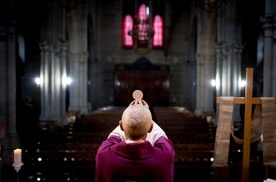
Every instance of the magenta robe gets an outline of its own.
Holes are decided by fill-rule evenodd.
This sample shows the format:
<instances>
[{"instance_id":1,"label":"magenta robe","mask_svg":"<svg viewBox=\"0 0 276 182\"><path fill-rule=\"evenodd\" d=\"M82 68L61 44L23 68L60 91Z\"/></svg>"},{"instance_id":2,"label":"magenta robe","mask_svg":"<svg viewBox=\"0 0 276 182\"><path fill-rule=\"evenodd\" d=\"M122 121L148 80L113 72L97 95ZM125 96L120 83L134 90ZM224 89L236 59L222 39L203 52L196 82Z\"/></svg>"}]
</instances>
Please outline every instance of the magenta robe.
<instances>
[{"instance_id":1,"label":"magenta robe","mask_svg":"<svg viewBox=\"0 0 276 182\"><path fill-rule=\"evenodd\" d=\"M174 182L174 161L175 151L172 142L168 139L164 137L160 137L153 146L148 141L141 143L128 143L122 142L118 136L112 136L105 140L99 148L96 157L96 176L95 178L96 182Z\"/></svg>"}]
</instances>

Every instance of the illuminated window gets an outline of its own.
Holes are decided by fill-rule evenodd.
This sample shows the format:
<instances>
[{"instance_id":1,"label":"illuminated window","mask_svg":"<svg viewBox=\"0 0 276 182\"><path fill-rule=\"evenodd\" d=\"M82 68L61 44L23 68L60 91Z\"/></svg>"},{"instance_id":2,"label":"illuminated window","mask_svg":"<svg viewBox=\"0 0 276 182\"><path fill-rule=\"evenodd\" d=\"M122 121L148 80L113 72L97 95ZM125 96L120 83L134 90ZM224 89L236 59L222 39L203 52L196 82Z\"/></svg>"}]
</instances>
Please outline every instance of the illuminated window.
<instances>
[{"instance_id":1,"label":"illuminated window","mask_svg":"<svg viewBox=\"0 0 276 182\"><path fill-rule=\"evenodd\" d=\"M164 44L164 29L165 25L164 20L164 0L152 0L150 4L148 0L136 0L138 1L123 0L122 23L122 48L136 48L136 46L140 47L147 46L148 38L152 36L152 28L154 31L154 35L151 40L151 45L149 46L154 49L158 49L163 48ZM151 5L149 8L149 4Z\"/></svg>"},{"instance_id":2,"label":"illuminated window","mask_svg":"<svg viewBox=\"0 0 276 182\"><path fill-rule=\"evenodd\" d=\"M139 6L138 13L138 17L137 21L138 25L138 39L139 41L143 41L147 42L149 38L148 39L149 35L148 29L150 28L149 21L149 11L148 7L144 4L142 4Z\"/></svg>"},{"instance_id":3,"label":"illuminated window","mask_svg":"<svg viewBox=\"0 0 276 182\"><path fill-rule=\"evenodd\" d=\"M154 37L153 38L152 42L152 46L157 48L158 47L163 47L163 41L164 37L163 30L163 23L162 19L160 15L156 15L153 20Z\"/></svg>"},{"instance_id":4,"label":"illuminated window","mask_svg":"<svg viewBox=\"0 0 276 182\"><path fill-rule=\"evenodd\" d=\"M139 8L138 12L138 16L139 20L146 20L148 16L149 12L148 13L148 9L145 4L142 4Z\"/></svg>"},{"instance_id":5,"label":"illuminated window","mask_svg":"<svg viewBox=\"0 0 276 182\"><path fill-rule=\"evenodd\" d=\"M133 19L130 15L126 15L123 22L122 38L123 47L132 47L133 45L133 40L132 36L127 33L131 30L132 30L133 26Z\"/></svg>"}]
</instances>

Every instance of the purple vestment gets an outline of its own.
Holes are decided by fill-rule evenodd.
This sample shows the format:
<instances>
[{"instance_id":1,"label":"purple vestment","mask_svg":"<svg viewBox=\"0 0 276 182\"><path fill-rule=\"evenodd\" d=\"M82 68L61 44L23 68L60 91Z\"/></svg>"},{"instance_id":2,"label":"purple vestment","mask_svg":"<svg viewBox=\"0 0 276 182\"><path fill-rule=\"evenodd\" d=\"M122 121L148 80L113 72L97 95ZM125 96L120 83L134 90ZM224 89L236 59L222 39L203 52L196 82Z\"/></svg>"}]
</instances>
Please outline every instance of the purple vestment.
<instances>
[{"instance_id":1,"label":"purple vestment","mask_svg":"<svg viewBox=\"0 0 276 182\"><path fill-rule=\"evenodd\" d=\"M99 148L96 157L96 182L174 182L174 159L175 153L172 142L165 137L161 137L157 140L153 147L150 142L146 141L142 143L127 143L121 141L120 137L116 136L111 136L106 140L105 140Z\"/></svg>"}]
</instances>

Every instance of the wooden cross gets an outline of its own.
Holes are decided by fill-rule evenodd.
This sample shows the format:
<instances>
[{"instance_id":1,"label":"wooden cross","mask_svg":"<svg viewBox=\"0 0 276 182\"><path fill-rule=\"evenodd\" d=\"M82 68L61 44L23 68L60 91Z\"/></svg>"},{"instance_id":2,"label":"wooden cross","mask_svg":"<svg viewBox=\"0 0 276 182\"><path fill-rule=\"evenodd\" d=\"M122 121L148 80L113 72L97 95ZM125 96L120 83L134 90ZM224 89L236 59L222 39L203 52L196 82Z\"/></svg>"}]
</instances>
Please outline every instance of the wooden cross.
<instances>
[{"instance_id":1,"label":"wooden cross","mask_svg":"<svg viewBox=\"0 0 276 182\"><path fill-rule=\"evenodd\" d=\"M253 68L247 68L246 71L246 82L245 97L235 97L234 100L234 104L245 104L244 126L243 152L242 175L242 181L244 182L248 182L249 180L249 166L250 154L251 134L251 129L252 109L252 105L255 104L261 104L261 99L259 98L254 98L252 97L253 85ZM221 98L217 96L217 103L221 103Z\"/></svg>"}]
</instances>

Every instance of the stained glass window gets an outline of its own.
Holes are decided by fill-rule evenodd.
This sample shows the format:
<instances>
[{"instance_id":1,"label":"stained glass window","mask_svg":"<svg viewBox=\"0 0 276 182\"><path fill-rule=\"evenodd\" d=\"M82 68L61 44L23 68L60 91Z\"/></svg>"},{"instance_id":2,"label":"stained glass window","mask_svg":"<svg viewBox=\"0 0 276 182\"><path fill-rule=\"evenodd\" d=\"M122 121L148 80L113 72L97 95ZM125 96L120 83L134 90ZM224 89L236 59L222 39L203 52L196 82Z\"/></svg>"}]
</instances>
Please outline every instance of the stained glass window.
<instances>
[{"instance_id":1,"label":"stained glass window","mask_svg":"<svg viewBox=\"0 0 276 182\"><path fill-rule=\"evenodd\" d=\"M132 16L128 15L127 14L124 18L123 25L122 35L122 39L123 47L132 47L133 45L133 39L131 35L130 36L128 32L133 29L133 20Z\"/></svg>"},{"instance_id":2,"label":"stained glass window","mask_svg":"<svg viewBox=\"0 0 276 182\"><path fill-rule=\"evenodd\" d=\"M163 47L164 38L163 27L163 21L161 16L160 15L156 15L153 20L154 38L153 36L152 45L154 47Z\"/></svg>"}]
</instances>

